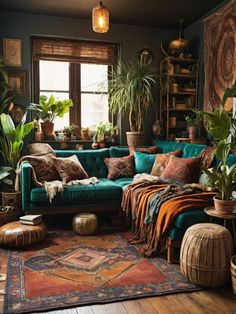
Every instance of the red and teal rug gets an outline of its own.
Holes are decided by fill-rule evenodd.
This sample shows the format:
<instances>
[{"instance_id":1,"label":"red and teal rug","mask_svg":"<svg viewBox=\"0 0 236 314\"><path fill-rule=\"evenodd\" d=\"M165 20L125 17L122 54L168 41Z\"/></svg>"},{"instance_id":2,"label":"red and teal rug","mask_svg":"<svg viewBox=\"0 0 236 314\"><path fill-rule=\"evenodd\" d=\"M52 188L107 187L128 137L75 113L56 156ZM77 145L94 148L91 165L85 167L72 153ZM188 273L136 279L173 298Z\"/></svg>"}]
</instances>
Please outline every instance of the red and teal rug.
<instances>
[{"instance_id":1,"label":"red and teal rug","mask_svg":"<svg viewBox=\"0 0 236 314\"><path fill-rule=\"evenodd\" d=\"M189 282L183 275L161 258L144 258L140 256L137 247L128 244L123 234L102 235L82 237L68 231L54 232L49 233L43 244L33 246L24 251L8 251L6 293L4 303L4 313L21 313L34 312L68 307L102 303L182 292L187 292L199 290L196 286Z\"/></svg>"}]
</instances>

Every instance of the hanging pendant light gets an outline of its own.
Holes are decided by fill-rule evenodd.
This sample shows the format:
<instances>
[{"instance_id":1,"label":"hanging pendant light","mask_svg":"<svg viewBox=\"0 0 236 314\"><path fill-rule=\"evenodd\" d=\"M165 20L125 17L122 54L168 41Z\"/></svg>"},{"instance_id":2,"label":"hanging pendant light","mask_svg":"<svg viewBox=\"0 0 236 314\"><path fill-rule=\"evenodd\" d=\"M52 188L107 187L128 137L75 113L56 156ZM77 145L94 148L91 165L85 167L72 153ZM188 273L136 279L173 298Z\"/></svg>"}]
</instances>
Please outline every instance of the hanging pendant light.
<instances>
[{"instance_id":1,"label":"hanging pendant light","mask_svg":"<svg viewBox=\"0 0 236 314\"><path fill-rule=\"evenodd\" d=\"M108 31L109 29L109 12L106 7L102 5L102 2L100 2L100 4L93 8L92 13L92 23L93 31L97 32L98 33L104 33Z\"/></svg>"}]
</instances>

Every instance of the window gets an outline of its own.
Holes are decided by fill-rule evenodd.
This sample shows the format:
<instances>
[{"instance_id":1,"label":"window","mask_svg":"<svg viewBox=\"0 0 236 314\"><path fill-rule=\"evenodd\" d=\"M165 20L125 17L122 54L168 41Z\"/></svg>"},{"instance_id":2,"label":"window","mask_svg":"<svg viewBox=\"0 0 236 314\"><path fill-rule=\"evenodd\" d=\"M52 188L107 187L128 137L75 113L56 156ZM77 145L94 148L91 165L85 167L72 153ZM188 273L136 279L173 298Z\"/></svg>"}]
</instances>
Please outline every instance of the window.
<instances>
[{"instance_id":1,"label":"window","mask_svg":"<svg viewBox=\"0 0 236 314\"><path fill-rule=\"evenodd\" d=\"M108 104L108 71L110 66L115 63L115 58L117 47L113 44L107 44L78 41L62 40L43 38L33 38L32 45L32 50L34 69L34 101L38 102L40 94L48 96L52 94L59 99L69 98L73 100L74 105L63 119L58 118L54 121L56 131L71 124L75 124L81 127L89 127L101 121L109 121Z\"/></svg>"}]
</instances>

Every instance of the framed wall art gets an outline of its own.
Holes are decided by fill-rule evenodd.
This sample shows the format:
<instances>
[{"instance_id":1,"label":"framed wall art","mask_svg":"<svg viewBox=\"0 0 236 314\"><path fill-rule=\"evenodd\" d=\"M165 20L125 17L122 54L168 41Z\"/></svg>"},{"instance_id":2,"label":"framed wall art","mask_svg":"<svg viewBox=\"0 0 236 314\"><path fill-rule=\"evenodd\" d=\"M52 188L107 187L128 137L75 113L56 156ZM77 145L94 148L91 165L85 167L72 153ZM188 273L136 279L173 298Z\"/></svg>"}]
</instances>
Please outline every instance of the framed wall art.
<instances>
[{"instance_id":1,"label":"framed wall art","mask_svg":"<svg viewBox=\"0 0 236 314\"><path fill-rule=\"evenodd\" d=\"M3 56L7 65L10 66L18 67L22 67L22 41L21 39L7 38L3 38Z\"/></svg>"},{"instance_id":2,"label":"framed wall art","mask_svg":"<svg viewBox=\"0 0 236 314\"><path fill-rule=\"evenodd\" d=\"M9 86L12 90L14 96L21 97L27 97L27 75L26 71L21 70L17 70L15 71L9 71L7 72L8 76L8 84Z\"/></svg>"},{"instance_id":3,"label":"framed wall art","mask_svg":"<svg viewBox=\"0 0 236 314\"><path fill-rule=\"evenodd\" d=\"M236 78L236 34L236 2L232 1L221 9L209 17L205 19L204 26L204 33L205 75L204 104L204 110L209 112L220 106L222 97L225 89L233 84ZM228 111L232 111L232 103L228 102L224 108Z\"/></svg>"}]
</instances>

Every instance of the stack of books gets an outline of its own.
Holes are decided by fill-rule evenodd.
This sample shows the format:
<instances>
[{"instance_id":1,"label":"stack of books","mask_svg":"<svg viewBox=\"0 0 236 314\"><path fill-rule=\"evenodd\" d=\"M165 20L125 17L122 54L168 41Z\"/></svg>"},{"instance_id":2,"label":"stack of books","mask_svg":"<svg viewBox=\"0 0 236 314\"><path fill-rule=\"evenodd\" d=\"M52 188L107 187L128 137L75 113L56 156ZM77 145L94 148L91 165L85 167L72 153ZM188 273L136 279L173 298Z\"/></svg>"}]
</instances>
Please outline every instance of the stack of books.
<instances>
[{"instance_id":1,"label":"stack of books","mask_svg":"<svg viewBox=\"0 0 236 314\"><path fill-rule=\"evenodd\" d=\"M26 216L21 216L19 219L21 224L32 225L37 225L41 223L42 223L42 215L24 215Z\"/></svg>"}]
</instances>

